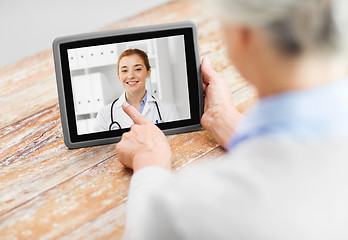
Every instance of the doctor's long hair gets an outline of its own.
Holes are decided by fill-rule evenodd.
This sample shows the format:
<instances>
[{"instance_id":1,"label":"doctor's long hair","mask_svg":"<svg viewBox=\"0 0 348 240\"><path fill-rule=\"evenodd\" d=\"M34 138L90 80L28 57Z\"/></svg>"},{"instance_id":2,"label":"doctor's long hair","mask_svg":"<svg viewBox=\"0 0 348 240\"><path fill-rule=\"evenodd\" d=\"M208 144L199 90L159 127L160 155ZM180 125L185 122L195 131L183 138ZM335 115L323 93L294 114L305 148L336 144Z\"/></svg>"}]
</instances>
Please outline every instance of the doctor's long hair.
<instances>
[{"instance_id":1,"label":"doctor's long hair","mask_svg":"<svg viewBox=\"0 0 348 240\"><path fill-rule=\"evenodd\" d=\"M128 49L123 52L122 53L119 57L117 64L117 70L119 73L119 66L120 60L124 57L128 56L137 55L143 59L145 66L148 72L151 68L149 61L148 55L144 51L134 48L136 49Z\"/></svg>"}]
</instances>

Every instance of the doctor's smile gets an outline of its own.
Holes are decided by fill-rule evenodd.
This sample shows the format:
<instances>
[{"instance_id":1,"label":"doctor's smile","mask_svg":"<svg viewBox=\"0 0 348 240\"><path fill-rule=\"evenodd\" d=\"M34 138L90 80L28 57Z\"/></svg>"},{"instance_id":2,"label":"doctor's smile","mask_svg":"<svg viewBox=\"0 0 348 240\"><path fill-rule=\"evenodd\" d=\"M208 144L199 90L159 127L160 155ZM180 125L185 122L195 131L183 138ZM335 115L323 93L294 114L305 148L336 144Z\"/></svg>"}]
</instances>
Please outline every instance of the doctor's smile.
<instances>
[{"instance_id":1,"label":"doctor's smile","mask_svg":"<svg viewBox=\"0 0 348 240\"><path fill-rule=\"evenodd\" d=\"M126 83L129 85L134 85L138 83L140 81L127 81Z\"/></svg>"}]
</instances>

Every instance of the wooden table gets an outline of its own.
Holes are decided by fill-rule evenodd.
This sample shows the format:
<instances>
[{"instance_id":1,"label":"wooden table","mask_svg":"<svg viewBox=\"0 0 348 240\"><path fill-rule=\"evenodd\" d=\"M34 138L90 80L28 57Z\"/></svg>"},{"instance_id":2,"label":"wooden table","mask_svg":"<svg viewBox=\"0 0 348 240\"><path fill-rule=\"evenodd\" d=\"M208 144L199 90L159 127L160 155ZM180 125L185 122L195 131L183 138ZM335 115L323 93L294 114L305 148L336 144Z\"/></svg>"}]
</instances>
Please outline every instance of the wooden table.
<instances>
[{"instance_id":1,"label":"wooden table","mask_svg":"<svg viewBox=\"0 0 348 240\"><path fill-rule=\"evenodd\" d=\"M129 182L132 172L124 168L118 161L113 144L109 145L71 150L64 145L57 96L52 51L50 49L0 69L0 228L0 239L57 239L120 239L124 230L125 210ZM240 111L244 111L254 100L255 92L236 72L228 61L219 22L205 13L204 7L200 1L176 1L163 5L121 22L111 25L101 30L121 28L186 20L193 20L198 25L200 50L202 56L209 55L215 69L221 73L229 83L236 105ZM173 169L177 170L193 162L206 158L220 157L224 152L215 142L207 131L203 130L197 132L168 136L173 153Z\"/></svg>"}]
</instances>

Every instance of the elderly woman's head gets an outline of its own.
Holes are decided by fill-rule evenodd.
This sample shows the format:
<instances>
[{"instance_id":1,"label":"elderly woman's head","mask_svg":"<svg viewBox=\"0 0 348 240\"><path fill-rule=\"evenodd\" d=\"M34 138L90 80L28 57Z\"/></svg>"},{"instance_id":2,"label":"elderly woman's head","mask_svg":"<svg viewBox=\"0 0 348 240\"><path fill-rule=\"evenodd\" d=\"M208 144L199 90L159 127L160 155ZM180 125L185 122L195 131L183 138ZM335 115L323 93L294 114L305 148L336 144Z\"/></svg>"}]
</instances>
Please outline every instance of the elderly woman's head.
<instances>
[{"instance_id":1,"label":"elderly woman's head","mask_svg":"<svg viewBox=\"0 0 348 240\"><path fill-rule=\"evenodd\" d=\"M314 56L317 58L330 59L347 56L348 42L348 15L346 12L348 9L348 0L218 0L213 2L223 20L226 30L227 41L230 46L230 56L241 72L249 77L253 74L253 69L247 67L244 61L251 61L246 56L252 57L257 59L268 58L270 54L274 57L278 55L279 59L286 60Z\"/></svg>"},{"instance_id":2,"label":"elderly woman's head","mask_svg":"<svg viewBox=\"0 0 348 240\"><path fill-rule=\"evenodd\" d=\"M243 0L216 0L218 7L225 21L264 29L270 40L283 52L289 54L298 54L313 51L317 51L321 53L334 54L346 52L348 43L347 42L348 16L347 12L348 8L348 1L344 0Z\"/></svg>"}]
</instances>

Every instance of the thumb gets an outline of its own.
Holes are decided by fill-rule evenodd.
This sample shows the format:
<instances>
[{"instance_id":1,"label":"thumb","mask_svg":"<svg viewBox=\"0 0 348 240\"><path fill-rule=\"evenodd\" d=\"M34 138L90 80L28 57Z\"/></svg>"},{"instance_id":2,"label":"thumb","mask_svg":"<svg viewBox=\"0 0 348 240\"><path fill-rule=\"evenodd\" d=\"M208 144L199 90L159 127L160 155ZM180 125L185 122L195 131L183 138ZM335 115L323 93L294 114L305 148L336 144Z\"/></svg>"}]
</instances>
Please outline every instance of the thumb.
<instances>
[{"instance_id":1,"label":"thumb","mask_svg":"<svg viewBox=\"0 0 348 240\"><path fill-rule=\"evenodd\" d=\"M131 105L126 102L124 103L123 103L122 107L125 113L132 119L135 124L145 124L149 122L144 116Z\"/></svg>"},{"instance_id":2,"label":"thumb","mask_svg":"<svg viewBox=\"0 0 348 240\"><path fill-rule=\"evenodd\" d=\"M210 63L210 61L208 57L204 57L202 61L201 69L203 81L205 84L209 85L209 83L213 80L218 77L216 72L212 67Z\"/></svg>"}]
</instances>

